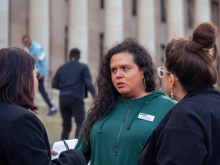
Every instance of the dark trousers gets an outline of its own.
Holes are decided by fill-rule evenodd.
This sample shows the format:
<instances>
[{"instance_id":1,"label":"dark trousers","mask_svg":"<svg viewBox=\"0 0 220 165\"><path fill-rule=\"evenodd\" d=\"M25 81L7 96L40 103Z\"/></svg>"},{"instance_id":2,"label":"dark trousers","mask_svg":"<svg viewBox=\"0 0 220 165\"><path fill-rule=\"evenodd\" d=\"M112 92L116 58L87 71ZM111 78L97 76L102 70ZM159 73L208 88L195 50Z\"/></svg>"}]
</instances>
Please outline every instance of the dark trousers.
<instances>
[{"instance_id":1,"label":"dark trousers","mask_svg":"<svg viewBox=\"0 0 220 165\"><path fill-rule=\"evenodd\" d=\"M63 131L61 137L62 141L63 139L67 139L69 138L69 134L71 130L72 126L72 117L76 118L75 119L76 125L77 123L77 128L75 134L75 138L78 138L82 125L85 119L85 114L84 105L83 101L82 101L78 99L73 98L66 96L61 96L60 99L60 109L63 121Z\"/></svg>"},{"instance_id":2,"label":"dark trousers","mask_svg":"<svg viewBox=\"0 0 220 165\"><path fill-rule=\"evenodd\" d=\"M38 88L43 98L49 107L49 108L53 107L53 106L50 101L46 92L45 93L44 82L44 77L40 80L38 80L39 87Z\"/></svg>"}]
</instances>

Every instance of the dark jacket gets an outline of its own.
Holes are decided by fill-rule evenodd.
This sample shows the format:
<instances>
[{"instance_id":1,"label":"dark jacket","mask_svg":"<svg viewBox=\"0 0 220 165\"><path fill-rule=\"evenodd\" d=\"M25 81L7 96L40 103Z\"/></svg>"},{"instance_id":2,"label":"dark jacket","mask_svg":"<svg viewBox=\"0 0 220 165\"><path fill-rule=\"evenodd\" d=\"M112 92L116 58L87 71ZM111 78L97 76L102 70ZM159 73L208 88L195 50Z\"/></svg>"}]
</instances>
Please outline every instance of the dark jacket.
<instances>
[{"instance_id":1,"label":"dark jacket","mask_svg":"<svg viewBox=\"0 0 220 165\"><path fill-rule=\"evenodd\" d=\"M60 158L55 160L51 161L51 156L50 147L46 131L43 125L40 121L35 114L22 107L18 105L14 105L8 102L0 101L0 164L3 165L86 165L85 158L81 152L76 150L69 150L61 153Z\"/></svg>"},{"instance_id":2,"label":"dark jacket","mask_svg":"<svg viewBox=\"0 0 220 165\"><path fill-rule=\"evenodd\" d=\"M60 67L56 73L53 79L52 83L52 87L58 89L60 89L60 96L68 96L79 99L79 100L83 101L83 100L85 96L85 86L90 91L93 96L95 95L95 90L91 80L91 76L88 68L87 65L81 63L75 60L76 61L72 61L68 62Z\"/></svg>"},{"instance_id":3,"label":"dark jacket","mask_svg":"<svg viewBox=\"0 0 220 165\"><path fill-rule=\"evenodd\" d=\"M215 90L213 86L206 86L194 91L190 92L178 103L173 107L158 125L153 132L145 145L139 158L139 165L220 165L220 133L219 129L220 125L220 91Z\"/></svg>"}]
</instances>

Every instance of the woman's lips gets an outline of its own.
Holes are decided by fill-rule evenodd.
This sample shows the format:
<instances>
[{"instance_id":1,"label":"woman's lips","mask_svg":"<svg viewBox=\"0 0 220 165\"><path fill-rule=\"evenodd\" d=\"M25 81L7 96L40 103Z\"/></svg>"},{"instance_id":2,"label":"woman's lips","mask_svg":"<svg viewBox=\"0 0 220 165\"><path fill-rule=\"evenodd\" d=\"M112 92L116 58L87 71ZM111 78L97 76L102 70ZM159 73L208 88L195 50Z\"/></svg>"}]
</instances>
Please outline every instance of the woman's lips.
<instances>
[{"instance_id":1,"label":"woman's lips","mask_svg":"<svg viewBox=\"0 0 220 165\"><path fill-rule=\"evenodd\" d=\"M124 87L125 83L117 83L117 87L120 88Z\"/></svg>"}]
</instances>

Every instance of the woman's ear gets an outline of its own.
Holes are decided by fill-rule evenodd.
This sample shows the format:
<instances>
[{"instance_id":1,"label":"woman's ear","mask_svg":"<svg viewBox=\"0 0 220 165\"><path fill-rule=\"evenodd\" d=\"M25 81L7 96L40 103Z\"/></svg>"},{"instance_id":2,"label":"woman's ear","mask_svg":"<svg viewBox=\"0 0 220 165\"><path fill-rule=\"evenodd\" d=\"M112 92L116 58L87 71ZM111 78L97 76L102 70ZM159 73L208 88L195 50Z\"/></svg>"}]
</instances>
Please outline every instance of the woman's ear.
<instances>
[{"instance_id":1,"label":"woman's ear","mask_svg":"<svg viewBox=\"0 0 220 165\"><path fill-rule=\"evenodd\" d=\"M174 88L175 84L175 79L173 75L174 74L170 74L170 87L171 89Z\"/></svg>"},{"instance_id":2,"label":"woman's ear","mask_svg":"<svg viewBox=\"0 0 220 165\"><path fill-rule=\"evenodd\" d=\"M178 80L179 79L175 76L177 75L171 74L170 75L170 87L173 88L178 84L176 84Z\"/></svg>"},{"instance_id":3,"label":"woman's ear","mask_svg":"<svg viewBox=\"0 0 220 165\"><path fill-rule=\"evenodd\" d=\"M141 70L142 74L142 78L144 78L145 67L144 66Z\"/></svg>"}]
</instances>

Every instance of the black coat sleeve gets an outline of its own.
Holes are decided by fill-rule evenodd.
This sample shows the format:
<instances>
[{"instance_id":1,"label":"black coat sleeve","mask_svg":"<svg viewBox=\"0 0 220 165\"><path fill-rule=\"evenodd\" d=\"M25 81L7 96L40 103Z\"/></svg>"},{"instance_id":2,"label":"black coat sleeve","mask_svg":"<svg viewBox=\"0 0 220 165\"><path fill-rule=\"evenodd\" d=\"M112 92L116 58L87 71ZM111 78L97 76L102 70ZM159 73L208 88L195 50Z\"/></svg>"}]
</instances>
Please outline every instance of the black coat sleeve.
<instances>
[{"instance_id":1,"label":"black coat sleeve","mask_svg":"<svg viewBox=\"0 0 220 165\"><path fill-rule=\"evenodd\" d=\"M74 150L70 149L70 150L63 152L60 154L59 159L55 159L53 160L53 164L66 165L72 164L73 165L84 165L86 164L86 160L82 152L77 150Z\"/></svg>"},{"instance_id":2,"label":"black coat sleeve","mask_svg":"<svg viewBox=\"0 0 220 165\"><path fill-rule=\"evenodd\" d=\"M52 88L59 89L60 89L60 83L59 74L59 70L58 70L55 75L52 81Z\"/></svg>"},{"instance_id":3,"label":"black coat sleeve","mask_svg":"<svg viewBox=\"0 0 220 165\"><path fill-rule=\"evenodd\" d=\"M40 121L34 114L30 113L31 114L26 114L22 115L15 120L10 126L7 131L3 144L4 149L9 165L85 165L86 163L83 154L76 150L72 150L66 151L61 153L60 158L55 160L51 161L51 155L47 135L42 123Z\"/></svg>"},{"instance_id":4,"label":"black coat sleeve","mask_svg":"<svg viewBox=\"0 0 220 165\"><path fill-rule=\"evenodd\" d=\"M84 155L86 159L86 162L89 163L91 158L91 152L92 154L91 146L89 142L88 141L86 145L86 149L84 152L81 141L78 141L76 148L77 150L81 151Z\"/></svg>"},{"instance_id":5,"label":"black coat sleeve","mask_svg":"<svg viewBox=\"0 0 220 165\"><path fill-rule=\"evenodd\" d=\"M86 65L85 68L83 70L83 80L86 86L93 96L95 96L95 89L92 83L91 75L90 74L89 69Z\"/></svg>"}]
</instances>

